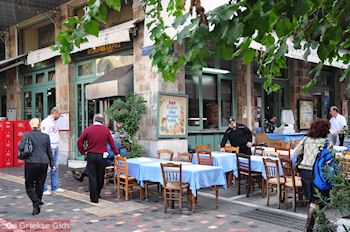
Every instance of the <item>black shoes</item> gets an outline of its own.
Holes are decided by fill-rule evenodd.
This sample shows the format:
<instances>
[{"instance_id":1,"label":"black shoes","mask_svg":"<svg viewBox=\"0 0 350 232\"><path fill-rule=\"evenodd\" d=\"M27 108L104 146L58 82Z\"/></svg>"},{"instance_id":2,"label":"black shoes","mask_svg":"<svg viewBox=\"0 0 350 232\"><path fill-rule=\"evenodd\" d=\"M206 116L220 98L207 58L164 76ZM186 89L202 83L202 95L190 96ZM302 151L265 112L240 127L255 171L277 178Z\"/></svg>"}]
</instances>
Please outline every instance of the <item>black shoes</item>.
<instances>
[{"instance_id":1,"label":"black shoes","mask_svg":"<svg viewBox=\"0 0 350 232\"><path fill-rule=\"evenodd\" d=\"M38 206L34 206L33 210L32 215L38 215L40 212L40 207Z\"/></svg>"},{"instance_id":2,"label":"black shoes","mask_svg":"<svg viewBox=\"0 0 350 232\"><path fill-rule=\"evenodd\" d=\"M96 203L98 203L98 200L91 200L91 202Z\"/></svg>"},{"instance_id":3,"label":"black shoes","mask_svg":"<svg viewBox=\"0 0 350 232\"><path fill-rule=\"evenodd\" d=\"M40 205L44 205L44 202L41 201L39 204Z\"/></svg>"},{"instance_id":4,"label":"black shoes","mask_svg":"<svg viewBox=\"0 0 350 232\"><path fill-rule=\"evenodd\" d=\"M79 175L75 175L73 176L77 181L82 182L83 181L86 174L82 173L79 178Z\"/></svg>"}]
</instances>

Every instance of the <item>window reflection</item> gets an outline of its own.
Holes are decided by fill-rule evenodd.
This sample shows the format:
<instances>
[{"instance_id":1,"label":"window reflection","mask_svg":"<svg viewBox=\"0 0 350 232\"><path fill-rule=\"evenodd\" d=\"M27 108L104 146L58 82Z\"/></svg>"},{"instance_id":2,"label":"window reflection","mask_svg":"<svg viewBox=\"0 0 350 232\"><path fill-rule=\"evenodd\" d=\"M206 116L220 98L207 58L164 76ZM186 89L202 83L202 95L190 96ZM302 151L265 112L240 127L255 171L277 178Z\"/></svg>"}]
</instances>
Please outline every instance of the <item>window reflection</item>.
<instances>
[{"instance_id":1,"label":"window reflection","mask_svg":"<svg viewBox=\"0 0 350 232\"><path fill-rule=\"evenodd\" d=\"M96 69L97 75L104 75L116 68L128 65L133 64L133 56L131 55L129 56L109 56L97 59L96 62Z\"/></svg>"},{"instance_id":2,"label":"window reflection","mask_svg":"<svg viewBox=\"0 0 350 232\"><path fill-rule=\"evenodd\" d=\"M216 76L212 75L203 75L202 78L202 84L203 106L203 125L204 129L211 129L218 128L218 111L217 90L217 80Z\"/></svg>"}]
</instances>

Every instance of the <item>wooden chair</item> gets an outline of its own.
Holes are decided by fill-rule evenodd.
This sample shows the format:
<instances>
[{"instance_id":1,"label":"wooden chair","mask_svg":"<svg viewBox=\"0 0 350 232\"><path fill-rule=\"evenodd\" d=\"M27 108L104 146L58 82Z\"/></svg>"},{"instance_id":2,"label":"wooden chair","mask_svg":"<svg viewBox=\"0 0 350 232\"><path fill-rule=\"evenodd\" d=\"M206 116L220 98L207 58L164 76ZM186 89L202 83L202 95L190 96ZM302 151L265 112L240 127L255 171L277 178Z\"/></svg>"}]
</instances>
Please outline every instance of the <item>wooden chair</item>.
<instances>
[{"instance_id":1,"label":"wooden chair","mask_svg":"<svg viewBox=\"0 0 350 232\"><path fill-rule=\"evenodd\" d=\"M264 151L263 147L255 147L253 155L258 155L263 156Z\"/></svg>"},{"instance_id":2,"label":"wooden chair","mask_svg":"<svg viewBox=\"0 0 350 232\"><path fill-rule=\"evenodd\" d=\"M294 149L301 141L302 140L291 140L293 141L289 141L289 147L290 149Z\"/></svg>"},{"instance_id":3,"label":"wooden chair","mask_svg":"<svg viewBox=\"0 0 350 232\"><path fill-rule=\"evenodd\" d=\"M235 153L238 154L239 152L239 146L235 147L232 146L228 147L225 146L225 152L231 153Z\"/></svg>"},{"instance_id":4,"label":"wooden chair","mask_svg":"<svg viewBox=\"0 0 350 232\"><path fill-rule=\"evenodd\" d=\"M158 150L157 152L157 156L159 160L161 156L161 154L167 154L168 156L168 160L171 161L173 160L173 156L174 152L170 150Z\"/></svg>"},{"instance_id":5,"label":"wooden chair","mask_svg":"<svg viewBox=\"0 0 350 232\"><path fill-rule=\"evenodd\" d=\"M275 152L279 153L279 157L282 161L286 160L286 161L291 159L291 153L290 148L285 148L275 147Z\"/></svg>"},{"instance_id":6,"label":"wooden chair","mask_svg":"<svg viewBox=\"0 0 350 232\"><path fill-rule=\"evenodd\" d=\"M264 150L263 155L263 156L272 157L279 157L280 155L280 153L273 151L268 151Z\"/></svg>"},{"instance_id":7,"label":"wooden chair","mask_svg":"<svg viewBox=\"0 0 350 232\"><path fill-rule=\"evenodd\" d=\"M188 162L192 163L192 160L193 154L187 152L181 153L179 152L177 156L177 160L179 161Z\"/></svg>"},{"instance_id":8,"label":"wooden chair","mask_svg":"<svg viewBox=\"0 0 350 232\"><path fill-rule=\"evenodd\" d=\"M103 184L107 185L109 184L112 179L114 185L113 192L115 189L116 184L115 171L115 166L107 166L105 169L105 176L104 181L105 183Z\"/></svg>"},{"instance_id":9,"label":"wooden chair","mask_svg":"<svg viewBox=\"0 0 350 232\"><path fill-rule=\"evenodd\" d=\"M231 147L231 144L225 144L225 149L227 147ZM221 147L220 143L218 146L219 149L219 151Z\"/></svg>"},{"instance_id":10,"label":"wooden chair","mask_svg":"<svg viewBox=\"0 0 350 232\"><path fill-rule=\"evenodd\" d=\"M137 183L136 177L129 177L128 175L127 158L125 157L116 157L115 161L115 165L117 170L117 185L118 199L120 199L120 190L123 190L125 193L125 199L129 201L129 194L132 195L132 193L138 191L133 189L134 186L138 187L140 192L140 200L143 200L144 196L144 192L142 187Z\"/></svg>"},{"instance_id":11,"label":"wooden chair","mask_svg":"<svg viewBox=\"0 0 350 232\"><path fill-rule=\"evenodd\" d=\"M236 184L236 178L233 172L234 171L230 171L225 173L227 181L227 188L229 188L231 183L231 176L233 176L233 182L235 186ZM231 146L225 146L225 152L230 153L234 153L238 154L239 152L239 146L235 147L234 147L230 145Z\"/></svg>"},{"instance_id":12,"label":"wooden chair","mask_svg":"<svg viewBox=\"0 0 350 232\"><path fill-rule=\"evenodd\" d=\"M163 177L164 187L164 211L166 214L167 210L167 201L170 200L171 207L173 208L173 201L178 199L179 203L179 213L181 213L182 205L182 197L186 197L190 203L190 206L192 210L191 192L190 194L189 184L186 184L182 183L182 164L176 165L178 164L169 163L165 163L167 164L160 163ZM182 193L184 193L183 189L187 189L187 196Z\"/></svg>"},{"instance_id":13,"label":"wooden chair","mask_svg":"<svg viewBox=\"0 0 350 232\"><path fill-rule=\"evenodd\" d=\"M251 191L251 186L254 186L256 182L257 183L261 183L263 197L264 195L264 183L263 178L261 173L252 172L251 169L251 156L242 153L238 153L236 156L237 162L238 176L237 181L238 179L238 195L240 195L240 187L242 183L241 184L241 179L243 179L243 177L247 177L246 186L246 196L249 197L250 189Z\"/></svg>"},{"instance_id":14,"label":"wooden chair","mask_svg":"<svg viewBox=\"0 0 350 232\"><path fill-rule=\"evenodd\" d=\"M198 164L203 165L213 166L212 165L212 153L211 155L212 150L211 145L198 145L200 146L196 146L196 151L198 159Z\"/></svg>"},{"instance_id":15,"label":"wooden chair","mask_svg":"<svg viewBox=\"0 0 350 232\"><path fill-rule=\"evenodd\" d=\"M285 194L285 209L287 209L287 204L289 188L292 192L293 201L292 206L295 213L296 211L296 196L298 193L299 199L300 200L304 199L303 198L303 193L301 177L295 175L292 162L291 160L285 160L281 162L282 164L283 170L286 177L286 181L285 186L286 189Z\"/></svg>"},{"instance_id":16,"label":"wooden chair","mask_svg":"<svg viewBox=\"0 0 350 232\"><path fill-rule=\"evenodd\" d=\"M350 152L348 151L344 153L344 156L340 157L340 163L342 170L343 175L346 180L350 180Z\"/></svg>"},{"instance_id":17,"label":"wooden chair","mask_svg":"<svg viewBox=\"0 0 350 232\"><path fill-rule=\"evenodd\" d=\"M267 201L267 206L269 206L270 194L270 185L272 185L272 187L276 186L277 188L278 204L278 208L280 208L281 196L282 187L284 187L284 191L286 189L285 187L286 179L285 175L282 173L280 173L279 163L281 163L280 159L276 159L266 158L264 156L263 160L266 176L266 181ZM280 174L282 174L282 178ZM282 171L283 173L283 168Z\"/></svg>"}]
</instances>

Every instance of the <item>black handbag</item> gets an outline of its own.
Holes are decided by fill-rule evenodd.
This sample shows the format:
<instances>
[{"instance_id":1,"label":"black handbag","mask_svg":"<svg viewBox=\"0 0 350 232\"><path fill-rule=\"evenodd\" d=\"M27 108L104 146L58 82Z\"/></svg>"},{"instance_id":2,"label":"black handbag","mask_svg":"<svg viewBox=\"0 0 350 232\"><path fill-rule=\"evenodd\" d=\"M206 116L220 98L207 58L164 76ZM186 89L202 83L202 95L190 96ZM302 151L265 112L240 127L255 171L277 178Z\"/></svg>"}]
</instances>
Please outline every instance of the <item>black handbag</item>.
<instances>
[{"instance_id":1,"label":"black handbag","mask_svg":"<svg viewBox=\"0 0 350 232\"><path fill-rule=\"evenodd\" d=\"M25 143L23 151L18 153L17 158L22 160L26 160L27 159L31 156L33 151L33 147L32 140L28 137Z\"/></svg>"}]
</instances>

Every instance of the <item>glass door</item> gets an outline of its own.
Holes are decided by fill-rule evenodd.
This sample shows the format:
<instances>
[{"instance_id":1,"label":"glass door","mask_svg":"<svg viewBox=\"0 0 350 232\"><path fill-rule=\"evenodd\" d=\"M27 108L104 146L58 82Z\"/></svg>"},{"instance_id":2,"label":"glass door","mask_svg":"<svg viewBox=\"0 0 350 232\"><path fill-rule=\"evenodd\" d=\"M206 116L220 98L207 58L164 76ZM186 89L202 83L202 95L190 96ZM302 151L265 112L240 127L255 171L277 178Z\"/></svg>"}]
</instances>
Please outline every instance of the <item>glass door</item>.
<instances>
[{"instance_id":1,"label":"glass door","mask_svg":"<svg viewBox=\"0 0 350 232\"><path fill-rule=\"evenodd\" d=\"M78 83L80 84L76 84L75 90L77 102L76 103L76 113L77 111L76 118L76 142L83 131L84 129L93 124L93 116L97 113L99 112L99 101L97 100L87 100L85 97L86 85L89 83ZM85 159L84 158L77 150L76 155L76 159L81 160Z\"/></svg>"}]
</instances>

